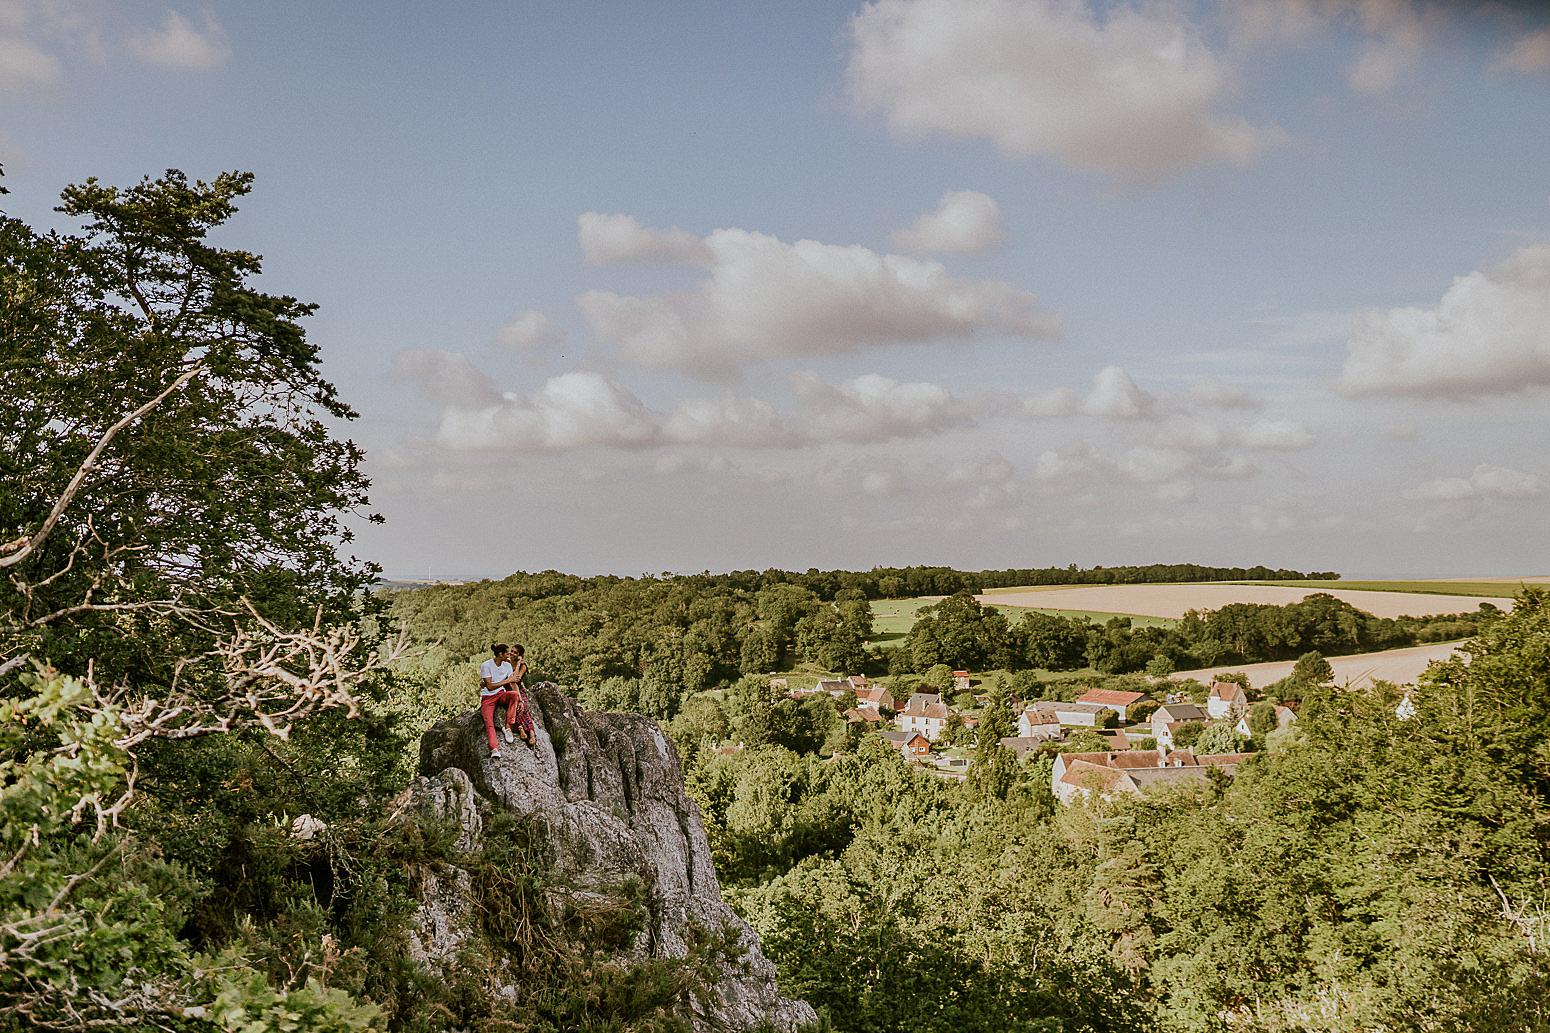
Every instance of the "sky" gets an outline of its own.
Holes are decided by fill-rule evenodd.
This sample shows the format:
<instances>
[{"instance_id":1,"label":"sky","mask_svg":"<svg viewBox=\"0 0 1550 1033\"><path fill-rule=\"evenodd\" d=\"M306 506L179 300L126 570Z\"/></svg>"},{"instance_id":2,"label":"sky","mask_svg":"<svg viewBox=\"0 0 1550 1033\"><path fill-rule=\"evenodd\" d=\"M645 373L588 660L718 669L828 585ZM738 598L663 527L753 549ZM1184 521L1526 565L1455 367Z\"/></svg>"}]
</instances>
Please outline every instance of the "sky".
<instances>
[{"instance_id":1,"label":"sky","mask_svg":"<svg viewBox=\"0 0 1550 1033\"><path fill-rule=\"evenodd\" d=\"M171 167L207 178L226 168L253 171L257 185L220 239L265 256L261 287L319 303L308 328L330 377L361 416L342 430L365 448L380 527L361 522L354 550L399 577L498 577L517 569L607 573L934 564L971 568L1176 562L1340 570L1349 576L1500 576L1550 574L1550 15L1542 5L1374 0L1095 3L1090 0L881 0L875 3L217 3L0 0L0 148L11 215L52 227L58 190L89 176L124 184Z\"/></svg>"}]
</instances>

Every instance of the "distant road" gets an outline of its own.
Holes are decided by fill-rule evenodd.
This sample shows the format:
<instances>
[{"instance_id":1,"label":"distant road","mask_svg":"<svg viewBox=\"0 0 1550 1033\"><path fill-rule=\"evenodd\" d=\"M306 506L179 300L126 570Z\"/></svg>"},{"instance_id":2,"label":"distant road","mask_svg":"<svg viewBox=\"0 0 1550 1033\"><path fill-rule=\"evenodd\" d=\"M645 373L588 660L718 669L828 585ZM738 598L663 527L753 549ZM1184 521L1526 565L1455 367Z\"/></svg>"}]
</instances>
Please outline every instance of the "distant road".
<instances>
[{"instance_id":1,"label":"distant road","mask_svg":"<svg viewBox=\"0 0 1550 1033\"><path fill-rule=\"evenodd\" d=\"M1280 605L1298 602L1314 592L1328 593L1378 617L1422 616L1473 611L1483 602L1490 602L1504 610L1510 610L1514 601L1508 597L1484 597L1381 591L1342 590L1333 581L1328 589L1227 583L1154 584L994 589L977 597L983 603L1053 609L1079 610L1178 618L1191 609L1217 609L1232 602Z\"/></svg>"},{"instance_id":2,"label":"distant road","mask_svg":"<svg viewBox=\"0 0 1550 1033\"><path fill-rule=\"evenodd\" d=\"M1431 660L1448 658L1462 642L1437 643L1378 652L1326 658L1335 672L1334 684L1361 687L1370 685L1377 679L1399 684L1413 684ZM1221 666L1205 669L1177 672L1172 678L1209 682L1214 674L1230 671L1246 673L1254 687L1259 688L1287 677L1292 671L1294 660L1236 666Z\"/></svg>"}]
</instances>

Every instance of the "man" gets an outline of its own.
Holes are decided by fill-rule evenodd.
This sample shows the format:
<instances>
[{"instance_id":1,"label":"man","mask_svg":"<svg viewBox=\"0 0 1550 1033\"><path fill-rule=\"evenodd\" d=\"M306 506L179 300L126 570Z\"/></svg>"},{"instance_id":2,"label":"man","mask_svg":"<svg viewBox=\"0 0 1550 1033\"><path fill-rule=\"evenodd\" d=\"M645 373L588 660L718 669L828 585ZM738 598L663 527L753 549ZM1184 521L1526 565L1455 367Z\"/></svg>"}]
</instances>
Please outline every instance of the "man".
<instances>
[{"instance_id":1,"label":"man","mask_svg":"<svg viewBox=\"0 0 1550 1033\"><path fill-rule=\"evenodd\" d=\"M506 744L513 741L512 727L516 719L519 708L525 709L520 689L513 690L509 685L514 676L514 668L508 659L509 647L502 643L492 645L492 658L483 662L480 669L481 687L480 709L487 733L491 759L498 759L500 755L495 727L494 712L497 704L506 703L506 718L502 731Z\"/></svg>"},{"instance_id":2,"label":"man","mask_svg":"<svg viewBox=\"0 0 1550 1033\"><path fill-rule=\"evenodd\" d=\"M508 729L512 724L511 714L515 712L515 726L517 734L530 748L536 746L535 731L528 699L525 690L525 678L528 672L524 645L518 644L511 647L509 654L513 667L513 672L505 683L511 689L515 698L507 704L508 710ZM511 741L508 734L507 742Z\"/></svg>"}]
</instances>

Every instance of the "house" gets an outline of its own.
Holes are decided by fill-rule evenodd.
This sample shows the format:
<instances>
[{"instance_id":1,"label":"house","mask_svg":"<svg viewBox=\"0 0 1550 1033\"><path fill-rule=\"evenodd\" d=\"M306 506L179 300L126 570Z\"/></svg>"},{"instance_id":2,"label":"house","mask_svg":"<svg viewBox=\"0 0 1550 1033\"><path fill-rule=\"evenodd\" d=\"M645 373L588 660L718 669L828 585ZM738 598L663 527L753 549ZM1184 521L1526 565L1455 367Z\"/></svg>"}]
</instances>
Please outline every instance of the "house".
<instances>
[{"instance_id":1,"label":"house","mask_svg":"<svg viewBox=\"0 0 1550 1033\"><path fill-rule=\"evenodd\" d=\"M1084 727L1097 727L1104 722L1111 708L1105 705L1096 703L1049 701L1031 703L1031 708L1043 713L1053 715L1060 724Z\"/></svg>"},{"instance_id":2,"label":"house","mask_svg":"<svg viewBox=\"0 0 1550 1033\"><path fill-rule=\"evenodd\" d=\"M1131 750L1130 743L1126 733L1121 729L1095 729L1094 733L1105 740L1109 750L1115 752Z\"/></svg>"},{"instance_id":3,"label":"house","mask_svg":"<svg viewBox=\"0 0 1550 1033\"><path fill-rule=\"evenodd\" d=\"M1253 754L1194 755L1188 751L1161 750L1145 751L1061 754L1057 757L1052 773L1052 792L1064 805L1091 794L1106 797L1122 794L1138 794L1157 785L1205 781L1213 769L1230 775Z\"/></svg>"},{"instance_id":4,"label":"house","mask_svg":"<svg viewBox=\"0 0 1550 1033\"><path fill-rule=\"evenodd\" d=\"M863 692L868 689L870 683L866 675L852 675L845 679L856 692L858 696Z\"/></svg>"},{"instance_id":5,"label":"house","mask_svg":"<svg viewBox=\"0 0 1550 1033\"><path fill-rule=\"evenodd\" d=\"M897 709L896 700L888 691L880 686L870 685L857 691L857 706L877 710L886 708L891 711Z\"/></svg>"},{"instance_id":6,"label":"house","mask_svg":"<svg viewBox=\"0 0 1550 1033\"><path fill-rule=\"evenodd\" d=\"M934 743L941 736L951 715L948 707L940 701L940 697L932 697L938 701L931 703L917 702L917 698L929 695L918 693L912 696L908 706L897 714L898 723L902 732L918 732Z\"/></svg>"},{"instance_id":7,"label":"house","mask_svg":"<svg viewBox=\"0 0 1550 1033\"><path fill-rule=\"evenodd\" d=\"M1138 703L1148 698L1146 693L1104 689L1093 689L1078 697L1078 702L1099 704L1115 711L1122 722L1128 720L1128 709Z\"/></svg>"},{"instance_id":8,"label":"house","mask_svg":"<svg viewBox=\"0 0 1550 1033\"><path fill-rule=\"evenodd\" d=\"M844 712L844 719L849 723L862 723L873 726L880 725L882 721L882 717L876 708L868 707L855 707Z\"/></svg>"},{"instance_id":9,"label":"house","mask_svg":"<svg viewBox=\"0 0 1550 1033\"><path fill-rule=\"evenodd\" d=\"M1040 733L1029 736L1019 736L1005 737L998 740L1001 746L1012 751L1020 760L1046 743L1058 740L1064 736L1064 729L1057 725L1047 726L1047 732Z\"/></svg>"},{"instance_id":10,"label":"house","mask_svg":"<svg viewBox=\"0 0 1550 1033\"><path fill-rule=\"evenodd\" d=\"M941 694L932 692L913 692L908 699L905 709L914 709L943 702Z\"/></svg>"},{"instance_id":11,"label":"house","mask_svg":"<svg viewBox=\"0 0 1550 1033\"><path fill-rule=\"evenodd\" d=\"M1247 710L1249 703L1247 695L1242 686L1232 682L1215 681L1212 685L1207 696L1207 712L1213 720L1235 719Z\"/></svg>"},{"instance_id":12,"label":"house","mask_svg":"<svg viewBox=\"0 0 1550 1033\"><path fill-rule=\"evenodd\" d=\"M1290 707L1283 705L1277 705L1275 708L1278 729L1288 727L1297 722L1297 717L1295 711Z\"/></svg>"},{"instance_id":13,"label":"house","mask_svg":"<svg viewBox=\"0 0 1550 1033\"><path fill-rule=\"evenodd\" d=\"M1028 707L1019 715L1018 726L1018 736L1025 737L1043 735L1047 738L1052 737L1048 733L1048 729L1061 729L1060 720L1052 713L1040 710L1035 707Z\"/></svg>"},{"instance_id":14,"label":"house","mask_svg":"<svg viewBox=\"0 0 1550 1033\"><path fill-rule=\"evenodd\" d=\"M822 679L817 684L814 692L827 694L836 699L853 688L847 680L831 679Z\"/></svg>"},{"instance_id":15,"label":"house","mask_svg":"<svg viewBox=\"0 0 1550 1033\"><path fill-rule=\"evenodd\" d=\"M931 744L924 736L917 732L893 731L884 731L879 733L884 742L901 753L907 759L926 756L931 754Z\"/></svg>"},{"instance_id":16,"label":"house","mask_svg":"<svg viewBox=\"0 0 1550 1033\"><path fill-rule=\"evenodd\" d=\"M954 690L961 692L968 691L971 686L971 680L968 671L952 671L953 686Z\"/></svg>"},{"instance_id":17,"label":"house","mask_svg":"<svg viewBox=\"0 0 1550 1033\"><path fill-rule=\"evenodd\" d=\"M1172 733L1178 726L1190 722L1205 722L1208 717L1207 711L1199 706L1191 703L1176 703L1164 706L1155 711L1151 719L1151 731L1158 744L1169 747L1173 745Z\"/></svg>"}]
</instances>

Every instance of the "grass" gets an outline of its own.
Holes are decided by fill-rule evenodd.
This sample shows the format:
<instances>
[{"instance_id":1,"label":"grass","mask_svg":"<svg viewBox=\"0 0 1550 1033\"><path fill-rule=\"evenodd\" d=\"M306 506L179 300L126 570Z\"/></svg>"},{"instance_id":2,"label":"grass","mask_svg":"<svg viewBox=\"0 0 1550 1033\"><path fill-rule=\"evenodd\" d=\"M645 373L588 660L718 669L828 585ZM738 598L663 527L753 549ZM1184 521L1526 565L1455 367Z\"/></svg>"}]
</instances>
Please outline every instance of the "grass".
<instances>
[{"instance_id":1,"label":"grass","mask_svg":"<svg viewBox=\"0 0 1550 1033\"><path fill-rule=\"evenodd\" d=\"M1518 584L1512 582L1429 581L1280 581L1242 582L1247 584L1302 588L1316 591L1334 589L1483 597L1512 597L1517 593Z\"/></svg>"},{"instance_id":2,"label":"grass","mask_svg":"<svg viewBox=\"0 0 1550 1033\"><path fill-rule=\"evenodd\" d=\"M874 634L871 640L874 645L896 645L902 642L915 622L921 609L940 601L941 597L932 596L906 599L876 600L871 603L874 619ZM1031 607L989 604L1015 622L1023 613L1031 611L1078 619L1088 619L1100 624L1115 617L1130 617L1135 627L1171 627L1178 622L1171 618L1094 611Z\"/></svg>"}]
</instances>

